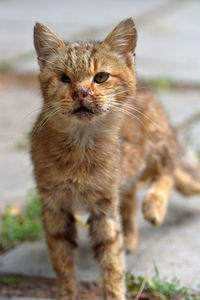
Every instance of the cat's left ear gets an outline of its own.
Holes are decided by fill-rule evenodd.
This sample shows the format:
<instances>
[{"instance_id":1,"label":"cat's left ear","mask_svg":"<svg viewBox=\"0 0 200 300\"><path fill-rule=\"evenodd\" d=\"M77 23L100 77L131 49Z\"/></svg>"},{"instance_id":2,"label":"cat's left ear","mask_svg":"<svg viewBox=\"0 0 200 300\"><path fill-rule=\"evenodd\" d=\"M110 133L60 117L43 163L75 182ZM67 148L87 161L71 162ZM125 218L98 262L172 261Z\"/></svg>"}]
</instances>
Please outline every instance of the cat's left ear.
<instances>
[{"instance_id":1,"label":"cat's left ear","mask_svg":"<svg viewBox=\"0 0 200 300\"><path fill-rule=\"evenodd\" d=\"M135 51L137 40L137 33L134 22L133 21L131 17L120 22L114 29L106 38L103 43L103 45L108 45L112 51L122 56L124 56L124 58L128 58L128 56L133 55Z\"/></svg>"}]
</instances>

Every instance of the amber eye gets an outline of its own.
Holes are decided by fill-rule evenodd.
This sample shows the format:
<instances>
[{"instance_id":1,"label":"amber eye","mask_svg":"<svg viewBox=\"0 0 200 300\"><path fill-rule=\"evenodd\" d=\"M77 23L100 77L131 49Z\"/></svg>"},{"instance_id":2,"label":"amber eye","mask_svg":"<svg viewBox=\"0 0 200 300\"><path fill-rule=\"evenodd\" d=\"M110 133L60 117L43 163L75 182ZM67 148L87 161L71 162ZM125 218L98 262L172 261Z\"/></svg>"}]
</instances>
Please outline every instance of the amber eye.
<instances>
[{"instance_id":1,"label":"amber eye","mask_svg":"<svg viewBox=\"0 0 200 300\"><path fill-rule=\"evenodd\" d=\"M109 73L103 72L99 72L101 73L98 73L95 75L93 80L95 80L93 81L99 84L105 82L109 77Z\"/></svg>"},{"instance_id":2,"label":"amber eye","mask_svg":"<svg viewBox=\"0 0 200 300\"><path fill-rule=\"evenodd\" d=\"M71 81L70 77L68 76L64 73L61 75L61 79L63 83L70 83Z\"/></svg>"}]
</instances>

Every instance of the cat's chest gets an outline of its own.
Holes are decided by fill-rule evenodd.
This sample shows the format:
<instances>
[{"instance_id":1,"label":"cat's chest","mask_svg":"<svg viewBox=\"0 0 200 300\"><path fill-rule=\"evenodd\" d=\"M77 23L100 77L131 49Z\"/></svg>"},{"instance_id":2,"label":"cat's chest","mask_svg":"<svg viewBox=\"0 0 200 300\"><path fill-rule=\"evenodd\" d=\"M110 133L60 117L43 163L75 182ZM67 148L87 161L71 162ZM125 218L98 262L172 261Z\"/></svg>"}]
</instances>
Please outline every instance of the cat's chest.
<instances>
[{"instance_id":1,"label":"cat's chest","mask_svg":"<svg viewBox=\"0 0 200 300\"><path fill-rule=\"evenodd\" d=\"M57 149L57 152L53 155L52 160L51 168L54 174L54 177L62 179L67 185L78 187L84 185L89 184L94 177L96 177L99 172L100 168L102 168L104 164L100 153L99 154L97 150L94 146L93 148L89 147L85 148L81 147L73 148L66 147L66 149Z\"/></svg>"},{"instance_id":2,"label":"cat's chest","mask_svg":"<svg viewBox=\"0 0 200 300\"><path fill-rule=\"evenodd\" d=\"M52 185L57 185L64 187L64 190L71 190L74 194L77 190L82 193L89 193L90 190L103 190L115 176L117 172L116 169L120 162L119 147L116 141L109 140L101 137L102 138L89 139L85 139L80 142L80 139L76 139L76 143L72 142L72 138L49 139L47 144L44 143L42 149L42 156L38 158L38 152L35 153L36 169L37 177L46 179Z\"/></svg>"},{"instance_id":3,"label":"cat's chest","mask_svg":"<svg viewBox=\"0 0 200 300\"><path fill-rule=\"evenodd\" d=\"M91 199L97 199L106 186L107 182L106 178L108 175L109 170L107 169L107 165L105 161L102 157L101 153L97 153L94 149L93 150L82 149L81 154L79 149L76 151L71 152L71 151L60 153L54 161L51 166L50 175L52 181L52 185L56 185L56 195L62 195L67 194L68 201L74 201L85 206L89 205Z\"/></svg>"}]
</instances>

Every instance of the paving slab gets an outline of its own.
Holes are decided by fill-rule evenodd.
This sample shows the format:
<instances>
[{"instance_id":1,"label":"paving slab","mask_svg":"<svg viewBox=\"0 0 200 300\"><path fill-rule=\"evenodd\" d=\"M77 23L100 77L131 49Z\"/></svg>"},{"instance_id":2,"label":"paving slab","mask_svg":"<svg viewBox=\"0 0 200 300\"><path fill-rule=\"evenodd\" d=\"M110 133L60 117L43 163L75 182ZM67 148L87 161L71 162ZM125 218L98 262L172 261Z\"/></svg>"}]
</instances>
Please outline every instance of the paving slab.
<instances>
[{"instance_id":1,"label":"paving slab","mask_svg":"<svg viewBox=\"0 0 200 300\"><path fill-rule=\"evenodd\" d=\"M199 84L200 78L200 42L199 38L200 32L200 2L197 0L187 0L183 1L175 0L156 0L152 1L138 0L133 1L129 0L110 1L102 0L100 4L94 1L88 0L82 1L78 0L72 1L66 5L66 0L59 0L51 3L47 0L25 1L9 0L0 2L0 53L1 61L6 60L10 60L15 71L20 72L34 72L38 70L33 48L32 33L35 21L40 21L50 26L65 39L82 39L84 38L101 39L122 19L131 16L134 18L138 29L137 64L138 74L145 79L161 77L170 78L177 81L189 82Z\"/></svg>"},{"instance_id":2,"label":"paving slab","mask_svg":"<svg viewBox=\"0 0 200 300\"><path fill-rule=\"evenodd\" d=\"M14 203L16 205L24 202L27 190L34 186L32 174L32 168L29 156L29 150L19 150L18 145L24 140L24 136L29 132L34 120L35 119L41 105L41 100L39 90L30 89L22 87L12 86L14 87L0 88L0 103L1 107L0 114L0 137L1 141L0 148L0 203L0 212L5 206L5 205Z\"/></svg>"},{"instance_id":3,"label":"paving slab","mask_svg":"<svg viewBox=\"0 0 200 300\"><path fill-rule=\"evenodd\" d=\"M110 1L102 0L100 5L94 1L88 0L84 1L76 0L66 4L66 0L60 0L51 3L47 0L38 1L40 0L28 2L24 0L19 2L15 0L10 0L8 1L1 1L0 6L0 39L4 40L4 43L1 43L0 54L5 57L10 58L23 53L33 48L32 37L32 32L35 21L38 21L46 23L50 25L63 36L70 38L85 31L92 31L96 29L98 30L118 22L120 19L125 18L133 13L137 17L154 9L158 9L164 4L168 2L168 0L142 1L136 0L134 3L130 0L126 1L126 6L123 0L117 1L112 0ZM14 48L11 46L15 44Z\"/></svg>"},{"instance_id":4,"label":"paving slab","mask_svg":"<svg viewBox=\"0 0 200 300\"><path fill-rule=\"evenodd\" d=\"M200 41L197 37L200 33L199 19L200 9L200 1L172 1L166 9L155 15L153 21L150 17L150 21L145 24L140 24L139 29L139 35L137 51L137 60L138 72L141 77L146 79L160 77L170 78L176 81L189 82L194 82L198 84L200 80Z\"/></svg>"},{"instance_id":5,"label":"paving slab","mask_svg":"<svg viewBox=\"0 0 200 300\"><path fill-rule=\"evenodd\" d=\"M171 90L160 92L155 92L155 96L164 108L168 114L171 124L177 126L181 124L186 120L190 119L195 114L200 114L200 89L193 90L186 89L178 90ZM200 118L198 121L185 128L184 130L180 132L185 141L187 141L192 148L193 149L198 152L200 151Z\"/></svg>"}]
</instances>

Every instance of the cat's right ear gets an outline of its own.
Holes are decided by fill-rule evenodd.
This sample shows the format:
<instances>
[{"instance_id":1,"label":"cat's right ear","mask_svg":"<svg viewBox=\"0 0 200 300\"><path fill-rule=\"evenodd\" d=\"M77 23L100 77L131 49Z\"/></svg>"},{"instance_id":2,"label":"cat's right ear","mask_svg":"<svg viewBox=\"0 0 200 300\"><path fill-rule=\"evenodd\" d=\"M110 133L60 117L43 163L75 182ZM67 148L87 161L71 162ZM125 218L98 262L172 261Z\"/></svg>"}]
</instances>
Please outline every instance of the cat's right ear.
<instances>
[{"instance_id":1,"label":"cat's right ear","mask_svg":"<svg viewBox=\"0 0 200 300\"><path fill-rule=\"evenodd\" d=\"M58 49L62 48L66 46L63 40L59 37L47 26L41 23L37 22L34 27L34 43L38 58L38 62L40 66L44 66L46 61L51 55L56 53Z\"/></svg>"}]
</instances>

